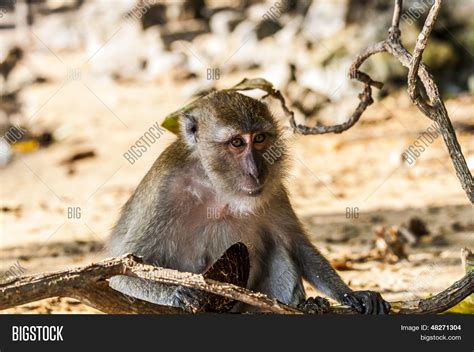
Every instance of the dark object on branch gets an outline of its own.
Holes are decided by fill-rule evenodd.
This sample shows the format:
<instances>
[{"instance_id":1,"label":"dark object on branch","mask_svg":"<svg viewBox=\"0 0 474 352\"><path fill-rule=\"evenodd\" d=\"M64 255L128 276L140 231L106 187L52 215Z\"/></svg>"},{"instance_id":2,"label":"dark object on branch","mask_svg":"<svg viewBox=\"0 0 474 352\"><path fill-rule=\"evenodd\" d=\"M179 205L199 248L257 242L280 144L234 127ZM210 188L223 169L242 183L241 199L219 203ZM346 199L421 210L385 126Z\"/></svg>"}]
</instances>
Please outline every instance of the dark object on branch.
<instances>
[{"instance_id":1,"label":"dark object on branch","mask_svg":"<svg viewBox=\"0 0 474 352\"><path fill-rule=\"evenodd\" d=\"M245 288L249 277L250 265L249 255L247 247L241 243L237 243L230 247L203 275L204 279L207 279L215 281L224 282ZM201 307L196 307L198 312L226 312L230 311L236 302L235 300L214 294L206 294L207 298Z\"/></svg>"},{"instance_id":2,"label":"dark object on branch","mask_svg":"<svg viewBox=\"0 0 474 352\"><path fill-rule=\"evenodd\" d=\"M263 294L250 291L237 285L245 283L248 273L248 255L245 246L238 244L231 247L220 260L215 263L205 275L188 273L147 265L132 255L109 259L85 267L59 272L19 278L0 283L0 310L5 309L51 297L72 297L105 313L136 314L181 314L186 313L180 308L158 305L139 300L120 293L110 288L107 279L117 275L124 275L146 279L168 285L178 285L207 292L223 298L210 298L209 303L214 302L213 311L220 307L224 312L231 307L230 300L236 300L268 312L282 314L301 314L308 311L315 313L356 314L352 308L345 306L331 306L313 310L307 309L303 310L285 305ZM427 299L405 302L391 302L392 314L419 314L440 313L460 302L474 292L474 272L469 272L461 279L439 294ZM212 278L225 278L231 283L221 283Z\"/></svg>"}]
</instances>

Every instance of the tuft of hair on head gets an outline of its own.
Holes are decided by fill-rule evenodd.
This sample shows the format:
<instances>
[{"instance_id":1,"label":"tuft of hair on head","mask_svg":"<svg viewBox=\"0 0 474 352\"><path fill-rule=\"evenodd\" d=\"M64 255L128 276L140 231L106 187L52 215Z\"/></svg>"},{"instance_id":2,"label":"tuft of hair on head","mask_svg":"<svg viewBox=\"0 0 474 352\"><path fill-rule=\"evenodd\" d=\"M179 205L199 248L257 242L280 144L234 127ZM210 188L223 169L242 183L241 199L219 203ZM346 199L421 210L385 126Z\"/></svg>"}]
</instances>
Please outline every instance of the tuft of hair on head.
<instances>
[{"instance_id":1,"label":"tuft of hair on head","mask_svg":"<svg viewBox=\"0 0 474 352\"><path fill-rule=\"evenodd\" d=\"M212 115L228 126L232 126L244 130L248 130L256 128L271 128L275 123L275 122L266 104L261 101L242 94L237 92L221 91L210 94L204 99L211 110Z\"/></svg>"},{"instance_id":2,"label":"tuft of hair on head","mask_svg":"<svg viewBox=\"0 0 474 352\"><path fill-rule=\"evenodd\" d=\"M193 148L198 140L200 129L207 130L204 126L211 127L227 127L238 131L247 132L254 130L268 131L275 135L279 134L279 129L276 121L265 103L261 101L233 91L217 91L201 99L194 108L182 114L180 118L181 135L188 146Z\"/></svg>"}]
</instances>

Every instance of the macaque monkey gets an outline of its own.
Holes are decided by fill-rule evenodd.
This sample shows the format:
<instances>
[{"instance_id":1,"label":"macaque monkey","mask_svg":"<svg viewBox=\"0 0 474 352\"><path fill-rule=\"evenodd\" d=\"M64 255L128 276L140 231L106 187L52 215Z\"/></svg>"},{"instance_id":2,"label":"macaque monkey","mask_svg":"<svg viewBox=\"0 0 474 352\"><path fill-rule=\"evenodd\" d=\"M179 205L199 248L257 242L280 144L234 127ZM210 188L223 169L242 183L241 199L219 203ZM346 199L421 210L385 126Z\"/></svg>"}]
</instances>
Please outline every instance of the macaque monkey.
<instances>
[{"instance_id":1,"label":"macaque monkey","mask_svg":"<svg viewBox=\"0 0 474 352\"><path fill-rule=\"evenodd\" d=\"M264 293L288 305L301 306L306 302L303 279L328 296L365 314L389 313L390 306L378 293L370 291L352 291L309 240L291 205L284 183L287 151L277 123L264 103L235 92L215 92L202 99L195 108L180 117L180 137L161 154L124 207L109 244L110 254L115 256L130 253L143 257L145 263L187 272L202 273L234 243L243 242L249 249L250 271L247 289ZM133 277L117 276L110 280L111 287L128 295L159 304L185 306L188 299L198 297L197 291L176 287L168 287ZM236 310L247 311L249 306L237 305Z\"/></svg>"}]
</instances>

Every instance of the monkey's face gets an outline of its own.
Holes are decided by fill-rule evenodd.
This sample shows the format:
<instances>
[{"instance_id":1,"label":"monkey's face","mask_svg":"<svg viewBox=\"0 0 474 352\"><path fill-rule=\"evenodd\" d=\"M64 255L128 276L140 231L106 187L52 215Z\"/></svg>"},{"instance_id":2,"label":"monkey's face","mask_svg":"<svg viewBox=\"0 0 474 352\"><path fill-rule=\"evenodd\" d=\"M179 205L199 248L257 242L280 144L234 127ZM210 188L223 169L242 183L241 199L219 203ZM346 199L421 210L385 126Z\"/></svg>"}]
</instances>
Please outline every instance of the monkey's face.
<instances>
[{"instance_id":1,"label":"monkey's face","mask_svg":"<svg viewBox=\"0 0 474 352\"><path fill-rule=\"evenodd\" d=\"M267 162L265 158L269 147L272 146L275 140L275 135L265 131L252 131L247 133L233 133L227 138L210 146L211 153L207 154L211 161L209 171L214 177L224 181L220 185L226 192L234 195L241 196L256 197L261 195L265 190L269 177L272 177L272 165Z\"/></svg>"},{"instance_id":2,"label":"monkey's face","mask_svg":"<svg viewBox=\"0 0 474 352\"><path fill-rule=\"evenodd\" d=\"M206 172L221 198L230 203L231 208L237 209L241 212L253 212L268 201L271 195L275 193L275 188L280 187L283 171L282 163L285 152L284 145L274 131L265 130L243 131L234 131L228 128L224 128L228 133L221 131L214 134L214 142L207 139L198 141L200 153L204 161L203 165ZM219 133L225 138L215 140Z\"/></svg>"},{"instance_id":3,"label":"monkey's face","mask_svg":"<svg viewBox=\"0 0 474 352\"><path fill-rule=\"evenodd\" d=\"M282 166L285 154L285 145L280 138L280 133L276 123L265 104L246 96L236 93L218 92L207 97L199 108L182 118L183 134L187 143L196 153L218 196L240 209L253 210L269 199L269 195L274 194L275 188L280 186L284 168Z\"/></svg>"}]
</instances>

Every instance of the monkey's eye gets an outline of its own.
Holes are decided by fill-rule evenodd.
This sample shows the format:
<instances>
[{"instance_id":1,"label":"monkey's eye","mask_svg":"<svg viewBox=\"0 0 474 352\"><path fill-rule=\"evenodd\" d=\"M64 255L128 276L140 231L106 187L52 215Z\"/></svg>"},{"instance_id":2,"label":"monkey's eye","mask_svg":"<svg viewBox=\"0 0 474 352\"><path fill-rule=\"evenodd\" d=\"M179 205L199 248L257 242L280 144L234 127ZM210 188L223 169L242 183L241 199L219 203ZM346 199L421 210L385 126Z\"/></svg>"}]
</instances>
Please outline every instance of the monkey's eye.
<instances>
[{"instance_id":1,"label":"monkey's eye","mask_svg":"<svg viewBox=\"0 0 474 352\"><path fill-rule=\"evenodd\" d=\"M266 138L267 137L263 134L257 134L254 138L254 143L262 143Z\"/></svg>"},{"instance_id":2,"label":"monkey's eye","mask_svg":"<svg viewBox=\"0 0 474 352\"><path fill-rule=\"evenodd\" d=\"M232 139L231 142L232 146L238 148L242 147L244 144L244 142L242 138L237 137L237 138Z\"/></svg>"}]
</instances>

